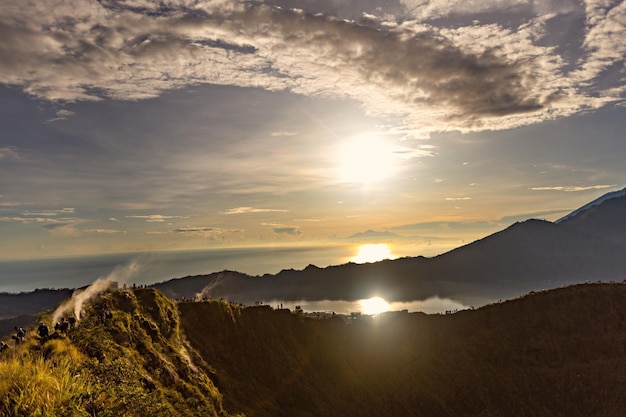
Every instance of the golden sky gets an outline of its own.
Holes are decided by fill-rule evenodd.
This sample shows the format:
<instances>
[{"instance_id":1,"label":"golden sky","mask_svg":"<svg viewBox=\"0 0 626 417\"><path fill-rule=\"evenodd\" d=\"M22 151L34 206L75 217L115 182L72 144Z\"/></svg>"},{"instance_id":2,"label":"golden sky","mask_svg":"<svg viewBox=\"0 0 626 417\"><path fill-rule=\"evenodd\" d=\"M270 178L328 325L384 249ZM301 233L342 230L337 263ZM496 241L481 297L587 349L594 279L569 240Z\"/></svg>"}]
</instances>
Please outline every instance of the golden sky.
<instances>
[{"instance_id":1,"label":"golden sky","mask_svg":"<svg viewBox=\"0 0 626 417\"><path fill-rule=\"evenodd\" d=\"M531 217L554 220L607 192L624 188L626 145L623 141L626 4L621 1L439 1L178 1L158 3L143 1L7 1L0 11L0 254L2 260L115 253L258 246L387 244L394 256L436 255Z\"/></svg>"}]
</instances>

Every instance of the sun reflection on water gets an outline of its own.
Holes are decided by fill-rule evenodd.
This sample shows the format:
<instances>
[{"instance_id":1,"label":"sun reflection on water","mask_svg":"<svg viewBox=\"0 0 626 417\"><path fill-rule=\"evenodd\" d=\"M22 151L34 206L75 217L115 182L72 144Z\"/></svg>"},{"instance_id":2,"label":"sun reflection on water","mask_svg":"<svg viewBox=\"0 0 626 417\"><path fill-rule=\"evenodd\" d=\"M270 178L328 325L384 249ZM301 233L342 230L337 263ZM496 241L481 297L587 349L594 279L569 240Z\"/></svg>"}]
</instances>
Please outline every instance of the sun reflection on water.
<instances>
[{"instance_id":1,"label":"sun reflection on water","mask_svg":"<svg viewBox=\"0 0 626 417\"><path fill-rule=\"evenodd\" d=\"M368 315L375 315L386 312L390 310L390 306L388 302L384 299L380 297L372 297L372 298L360 300L359 302L362 313Z\"/></svg>"}]
</instances>

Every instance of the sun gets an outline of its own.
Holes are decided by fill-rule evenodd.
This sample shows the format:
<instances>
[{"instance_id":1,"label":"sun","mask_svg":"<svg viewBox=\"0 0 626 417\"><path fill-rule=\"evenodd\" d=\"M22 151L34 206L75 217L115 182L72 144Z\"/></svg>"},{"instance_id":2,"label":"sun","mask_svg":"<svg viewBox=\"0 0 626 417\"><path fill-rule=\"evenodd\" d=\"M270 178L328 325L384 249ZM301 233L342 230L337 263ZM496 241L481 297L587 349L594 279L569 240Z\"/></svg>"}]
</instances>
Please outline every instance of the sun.
<instances>
[{"instance_id":1,"label":"sun","mask_svg":"<svg viewBox=\"0 0 626 417\"><path fill-rule=\"evenodd\" d=\"M352 258L352 262L359 263L369 263L376 262L387 259L394 259L395 257L391 252L387 244L364 244L359 246L357 255Z\"/></svg>"},{"instance_id":2,"label":"sun","mask_svg":"<svg viewBox=\"0 0 626 417\"><path fill-rule=\"evenodd\" d=\"M388 143L380 138L373 135L360 136L346 142L340 146L337 153L339 175L341 182L368 184L377 182L385 179L389 177L393 174L395 168L394 159L394 148Z\"/></svg>"},{"instance_id":3,"label":"sun","mask_svg":"<svg viewBox=\"0 0 626 417\"><path fill-rule=\"evenodd\" d=\"M381 297L372 297L372 298L361 300L359 301L362 313L368 315L376 315L384 312L389 311L390 307L389 303Z\"/></svg>"}]
</instances>

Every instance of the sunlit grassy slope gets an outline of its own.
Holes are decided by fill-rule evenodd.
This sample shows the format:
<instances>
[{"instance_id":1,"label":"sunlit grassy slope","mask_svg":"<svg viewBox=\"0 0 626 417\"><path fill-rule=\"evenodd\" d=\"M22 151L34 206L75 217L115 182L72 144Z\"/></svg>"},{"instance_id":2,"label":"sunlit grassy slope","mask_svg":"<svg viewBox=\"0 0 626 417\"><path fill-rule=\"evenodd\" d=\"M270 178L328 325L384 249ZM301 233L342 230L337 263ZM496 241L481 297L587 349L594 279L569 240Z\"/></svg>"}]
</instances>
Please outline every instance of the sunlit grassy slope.
<instances>
[{"instance_id":1,"label":"sunlit grassy slope","mask_svg":"<svg viewBox=\"0 0 626 417\"><path fill-rule=\"evenodd\" d=\"M9 416L331 416L624 416L626 399L626 284L587 284L533 294L512 301L449 315L389 313L374 317L362 317L347 323L340 317L315 319L265 306L245 308L219 301L173 303L156 290L110 291L100 295L87 309L87 316L67 335L40 344L32 332L27 343L3 353L0 359L0 416ZM112 319L101 319L105 310L112 310Z\"/></svg>"},{"instance_id":2,"label":"sunlit grassy slope","mask_svg":"<svg viewBox=\"0 0 626 417\"><path fill-rule=\"evenodd\" d=\"M221 406L221 396L204 371L193 364L190 354L180 336L178 313L175 305L160 293L152 290L110 291L100 296L87 310L87 316L66 336L54 334L55 338L41 344L31 332L28 342L3 353L0 363L0 416L225 416ZM103 321L103 313L108 309L113 316Z\"/></svg>"}]
</instances>

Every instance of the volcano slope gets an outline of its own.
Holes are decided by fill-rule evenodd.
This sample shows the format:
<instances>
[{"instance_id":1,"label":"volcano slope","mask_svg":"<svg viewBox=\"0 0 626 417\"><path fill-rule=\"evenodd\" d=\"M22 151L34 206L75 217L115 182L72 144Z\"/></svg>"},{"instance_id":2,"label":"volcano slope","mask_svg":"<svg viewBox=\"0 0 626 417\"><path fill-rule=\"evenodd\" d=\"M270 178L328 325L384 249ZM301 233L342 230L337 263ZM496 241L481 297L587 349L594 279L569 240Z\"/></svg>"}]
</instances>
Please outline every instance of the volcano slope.
<instances>
[{"instance_id":1,"label":"volcano slope","mask_svg":"<svg viewBox=\"0 0 626 417\"><path fill-rule=\"evenodd\" d=\"M173 302L155 289L117 290L103 292L85 308L81 322L66 335L54 333L48 341L39 342L31 329L27 342L0 354L0 416L252 416L552 416L622 416L626 405L626 284L583 284L531 294L510 301L446 315L398 312L369 316L315 318L265 306L245 307L219 301Z\"/></svg>"},{"instance_id":2,"label":"volcano slope","mask_svg":"<svg viewBox=\"0 0 626 417\"><path fill-rule=\"evenodd\" d=\"M214 369L214 382L223 396L225 409L254 416L621 416L626 408L626 284L584 284L529 295L514 300L448 315L430 315L400 312L352 319L346 323L341 318L313 319L264 306L243 308L221 302L181 303L179 307L183 330L191 344Z\"/></svg>"}]
</instances>

